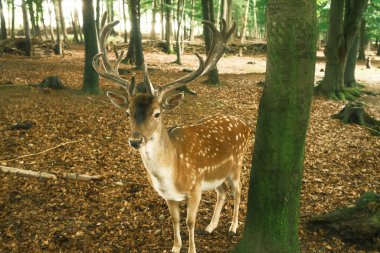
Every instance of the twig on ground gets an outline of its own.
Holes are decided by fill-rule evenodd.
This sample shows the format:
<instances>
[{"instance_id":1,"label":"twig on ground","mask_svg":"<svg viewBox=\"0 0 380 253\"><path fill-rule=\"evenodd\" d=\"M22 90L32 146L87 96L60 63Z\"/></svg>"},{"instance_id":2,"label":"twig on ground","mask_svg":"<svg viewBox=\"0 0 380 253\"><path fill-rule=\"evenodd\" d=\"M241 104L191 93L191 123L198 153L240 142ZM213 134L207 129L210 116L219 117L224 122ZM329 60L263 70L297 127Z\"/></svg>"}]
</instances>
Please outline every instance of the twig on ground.
<instances>
[{"instance_id":1,"label":"twig on ground","mask_svg":"<svg viewBox=\"0 0 380 253\"><path fill-rule=\"evenodd\" d=\"M6 160L4 160L0 161L1 162L7 162L16 160L21 159L27 157L35 156L38 155L43 154L50 151L58 148L65 145L79 142L82 140L76 140L74 141L70 141L63 143L60 144L51 148L47 149L37 153L30 154L24 155L14 158Z\"/></svg>"},{"instance_id":2,"label":"twig on ground","mask_svg":"<svg viewBox=\"0 0 380 253\"><path fill-rule=\"evenodd\" d=\"M88 175L84 174L70 173L64 173L62 177L62 178L67 179L82 181L93 181L100 180L103 178L99 175Z\"/></svg>"},{"instance_id":3,"label":"twig on ground","mask_svg":"<svg viewBox=\"0 0 380 253\"><path fill-rule=\"evenodd\" d=\"M2 172L12 174L30 177L45 178L57 180L57 178L55 175L48 173L43 172L39 172L27 170L16 168L4 166L0 165L0 168Z\"/></svg>"}]
</instances>

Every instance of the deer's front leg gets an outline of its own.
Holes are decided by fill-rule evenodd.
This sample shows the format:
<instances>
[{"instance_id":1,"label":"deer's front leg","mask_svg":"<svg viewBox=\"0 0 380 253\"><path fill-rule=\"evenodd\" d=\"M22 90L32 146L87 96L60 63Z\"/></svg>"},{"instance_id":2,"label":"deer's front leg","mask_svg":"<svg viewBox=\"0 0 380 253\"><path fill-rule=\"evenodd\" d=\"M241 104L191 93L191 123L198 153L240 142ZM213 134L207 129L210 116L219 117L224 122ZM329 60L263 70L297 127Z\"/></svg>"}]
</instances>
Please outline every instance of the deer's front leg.
<instances>
[{"instance_id":1,"label":"deer's front leg","mask_svg":"<svg viewBox=\"0 0 380 253\"><path fill-rule=\"evenodd\" d=\"M198 209L201 197L201 193L200 186L195 186L193 190L190 192L187 205L187 217L186 221L188 229L189 237L189 248L188 252L191 253L195 253L196 251L194 233L194 229L196 220L196 216Z\"/></svg>"},{"instance_id":2,"label":"deer's front leg","mask_svg":"<svg viewBox=\"0 0 380 253\"><path fill-rule=\"evenodd\" d=\"M169 208L170 213L172 222L173 224L174 244L172 250L172 252L177 253L179 253L181 248L182 244L180 233L180 217L179 206L179 202L171 200L167 200L167 204Z\"/></svg>"}]
</instances>

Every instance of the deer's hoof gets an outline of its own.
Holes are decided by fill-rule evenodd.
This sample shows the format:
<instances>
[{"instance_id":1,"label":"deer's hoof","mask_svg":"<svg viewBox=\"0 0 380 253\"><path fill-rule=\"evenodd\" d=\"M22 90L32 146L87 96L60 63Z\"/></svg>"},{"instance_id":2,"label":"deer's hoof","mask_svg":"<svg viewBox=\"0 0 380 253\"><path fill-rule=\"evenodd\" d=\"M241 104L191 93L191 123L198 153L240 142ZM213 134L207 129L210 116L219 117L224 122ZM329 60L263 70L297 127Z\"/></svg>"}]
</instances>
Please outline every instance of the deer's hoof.
<instances>
[{"instance_id":1,"label":"deer's hoof","mask_svg":"<svg viewBox=\"0 0 380 253\"><path fill-rule=\"evenodd\" d=\"M175 246L177 245L173 246L172 250L171 251L171 252L176 253L180 253L181 245Z\"/></svg>"},{"instance_id":2,"label":"deer's hoof","mask_svg":"<svg viewBox=\"0 0 380 253\"><path fill-rule=\"evenodd\" d=\"M229 229L229 233L234 234L236 234L236 232L238 225L237 224L235 225L236 224L231 224L231 225Z\"/></svg>"},{"instance_id":3,"label":"deer's hoof","mask_svg":"<svg viewBox=\"0 0 380 253\"><path fill-rule=\"evenodd\" d=\"M205 231L211 234L217 226L218 225L211 224L211 223L206 227Z\"/></svg>"}]
</instances>

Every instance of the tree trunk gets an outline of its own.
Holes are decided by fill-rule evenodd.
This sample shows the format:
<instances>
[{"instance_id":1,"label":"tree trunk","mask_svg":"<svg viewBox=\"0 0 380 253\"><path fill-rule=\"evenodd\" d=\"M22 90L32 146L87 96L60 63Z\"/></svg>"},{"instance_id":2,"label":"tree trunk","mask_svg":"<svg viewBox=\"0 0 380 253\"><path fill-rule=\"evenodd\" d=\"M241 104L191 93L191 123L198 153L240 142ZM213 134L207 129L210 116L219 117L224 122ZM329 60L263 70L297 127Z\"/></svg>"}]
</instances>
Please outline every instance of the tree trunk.
<instances>
[{"instance_id":1,"label":"tree trunk","mask_svg":"<svg viewBox=\"0 0 380 253\"><path fill-rule=\"evenodd\" d=\"M24 0L22 0L22 5L21 5L23 16L24 27L25 35L25 52L26 56L31 56L32 52L31 36L30 32L28 15L27 10L26 1Z\"/></svg>"},{"instance_id":2,"label":"tree trunk","mask_svg":"<svg viewBox=\"0 0 380 253\"><path fill-rule=\"evenodd\" d=\"M155 29L156 23L157 5L157 1L159 0L153 0L152 18L152 23L151 36L151 40L155 40L156 38L156 33Z\"/></svg>"},{"instance_id":3,"label":"tree trunk","mask_svg":"<svg viewBox=\"0 0 380 253\"><path fill-rule=\"evenodd\" d=\"M195 0L192 0L191 5L190 22L190 32L189 41L194 41L195 24L194 18L195 14Z\"/></svg>"},{"instance_id":4,"label":"tree trunk","mask_svg":"<svg viewBox=\"0 0 380 253\"><path fill-rule=\"evenodd\" d=\"M49 40L47 28L45 23L44 14L43 8L42 6L42 2L39 2L37 5L37 13L38 11L41 15L41 18L40 19L43 26L43 31L46 39Z\"/></svg>"},{"instance_id":5,"label":"tree trunk","mask_svg":"<svg viewBox=\"0 0 380 253\"><path fill-rule=\"evenodd\" d=\"M171 10L172 4L172 0L165 0L165 8L166 24L165 35L166 45L166 49L168 54L172 54L174 52L173 45L173 40L172 21L172 8Z\"/></svg>"},{"instance_id":6,"label":"tree trunk","mask_svg":"<svg viewBox=\"0 0 380 253\"><path fill-rule=\"evenodd\" d=\"M248 197L248 207L243 237L236 247L233 252L254 253L272 252L291 253L300 252L298 238L298 226L301 184L302 180L305 141L308 124L313 91L316 56L316 1L304 1L302 5L296 0L268 0L267 15L268 41L266 82L260 103L256 132Z\"/></svg>"},{"instance_id":7,"label":"tree trunk","mask_svg":"<svg viewBox=\"0 0 380 253\"><path fill-rule=\"evenodd\" d=\"M181 43L182 30L182 23L184 12L184 0L178 0L177 9L177 23L178 25L176 37L176 54L177 58L175 62L180 65L182 65L182 51L183 49Z\"/></svg>"},{"instance_id":8,"label":"tree trunk","mask_svg":"<svg viewBox=\"0 0 380 253\"><path fill-rule=\"evenodd\" d=\"M49 30L52 42L53 41L55 41L54 33L52 25L53 25L52 11L50 1L48 1L48 6L49 22L49 28L50 28Z\"/></svg>"},{"instance_id":9,"label":"tree trunk","mask_svg":"<svg viewBox=\"0 0 380 253\"><path fill-rule=\"evenodd\" d=\"M96 0L96 24L97 34L101 33L100 32L100 26L99 28L100 24L100 0ZM123 1L124 3L124 0Z\"/></svg>"},{"instance_id":10,"label":"tree trunk","mask_svg":"<svg viewBox=\"0 0 380 253\"><path fill-rule=\"evenodd\" d=\"M132 26L132 28L130 34L130 41L126 58L123 61L123 63L128 63L132 64L135 63L137 69L143 69L144 65L144 58L142 45L142 41L140 27L140 0L129 0L129 7Z\"/></svg>"},{"instance_id":11,"label":"tree trunk","mask_svg":"<svg viewBox=\"0 0 380 253\"><path fill-rule=\"evenodd\" d=\"M357 57L358 53L359 41L359 36L357 35L352 46L348 55L346 66L344 73L344 81L345 87L357 87L358 85L355 78L355 73Z\"/></svg>"},{"instance_id":12,"label":"tree trunk","mask_svg":"<svg viewBox=\"0 0 380 253\"><path fill-rule=\"evenodd\" d=\"M257 11L256 0L253 0L253 38L255 39L259 38L259 32L257 20Z\"/></svg>"},{"instance_id":13,"label":"tree trunk","mask_svg":"<svg viewBox=\"0 0 380 253\"><path fill-rule=\"evenodd\" d=\"M56 45L55 52L57 55L61 55L62 53L62 46L61 35L60 18L59 2L58 1L60 0L53 0L54 5L54 9L56 21L56 28L57 32Z\"/></svg>"},{"instance_id":14,"label":"tree trunk","mask_svg":"<svg viewBox=\"0 0 380 253\"><path fill-rule=\"evenodd\" d=\"M15 39L15 5L13 0L12 3L12 19L11 24L12 22L11 29L11 39Z\"/></svg>"},{"instance_id":15,"label":"tree trunk","mask_svg":"<svg viewBox=\"0 0 380 253\"><path fill-rule=\"evenodd\" d=\"M28 2L27 0L28 9L29 13L30 21L32 27L31 31L32 29L31 33L33 37L37 36L36 26L35 21L33 5L33 2L29 0Z\"/></svg>"},{"instance_id":16,"label":"tree trunk","mask_svg":"<svg viewBox=\"0 0 380 253\"><path fill-rule=\"evenodd\" d=\"M76 7L74 10L74 17L77 29L77 30L79 37L79 43L83 43L84 39L83 38L82 29L79 22L79 17L78 10Z\"/></svg>"},{"instance_id":17,"label":"tree trunk","mask_svg":"<svg viewBox=\"0 0 380 253\"><path fill-rule=\"evenodd\" d=\"M247 24L248 19L249 5L250 0L246 0L245 11L243 18L241 34L241 42L242 44L245 43L246 38Z\"/></svg>"},{"instance_id":18,"label":"tree trunk","mask_svg":"<svg viewBox=\"0 0 380 253\"><path fill-rule=\"evenodd\" d=\"M99 78L98 73L94 69L92 65L92 61L94 56L98 53L98 48L97 41L98 41L94 16L93 1L91 0L82 0L83 25L84 38L85 52L85 59L84 70L82 91L86 93L97 94L101 93L99 85Z\"/></svg>"},{"instance_id":19,"label":"tree trunk","mask_svg":"<svg viewBox=\"0 0 380 253\"><path fill-rule=\"evenodd\" d=\"M359 51L358 60L365 60L366 58L365 51L367 44L366 46L368 39L366 33L366 19L363 17L361 20L359 34Z\"/></svg>"},{"instance_id":20,"label":"tree trunk","mask_svg":"<svg viewBox=\"0 0 380 253\"><path fill-rule=\"evenodd\" d=\"M0 39L4 40L7 39L7 33L6 22L4 16L4 11L2 3L2 1L0 0L0 22L1 28Z\"/></svg>"},{"instance_id":21,"label":"tree trunk","mask_svg":"<svg viewBox=\"0 0 380 253\"><path fill-rule=\"evenodd\" d=\"M124 43L127 43L128 42L128 38L127 27L126 28L127 24L127 13L126 4L127 6L126 0L123 0L123 13L124 29Z\"/></svg>"},{"instance_id":22,"label":"tree trunk","mask_svg":"<svg viewBox=\"0 0 380 253\"><path fill-rule=\"evenodd\" d=\"M61 25L62 33L64 41L65 44L68 40L66 28L64 14L63 16L62 0L58 0L59 12L60 21Z\"/></svg>"},{"instance_id":23,"label":"tree trunk","mask_svg":"<svg viewBox=\"0 0 380 253\"><path fill-rule=\"evenodd\" d=\"M364 10L366 6L367 0L357 0L352 3L350 0L331 0L328 37L325 51L326 61L326 70L324 79L317 88L317 92L329 98L343 100L352 98L348 91L344 90L344 73L347 61L349 51L353 45ZM345 16L344 21L343 20L343 15Z\"/></svg>"},{"instance_id":24,"label":"tree trunk","mask_svg":"<svg viewBox=\"0 0 380 253\"><path fill-rule=\"evenodd\" d=\"M161 40L165 40L166 37L165 32L165 28L164 15L165 17L164 12L165 0L161 0L160 16L161 20Z\"/></svg>"},{"instance_id":25,"label":"tree trunk","mask_svg":"<svg viewBox=\"0 0 380 253\"><path fill-rule=\"evenodd\" d=\"M74 36L74 41L75 43L79 43L79 38L78 33L77 29L78 30L76 25L75 18L73 13L71 13L71 17L73 30Z\"/></svg>"},{"instance_id":26,"label":"tree trunk","mask_svg":"<svg viewBox=\"0 0 380 253\"><path fill-rule=\"evenodd\" d=\"M380 46L379 44L376 55L379 56L380 56Z\"/></svg>"},{"instance_id":27,"label":"tree trunk","mask_svg":"<svg viewBox=\"0 0 380 253\"><path fill-rule=\"evenodd\" d=\"M202 3L202 16L203 20L206 20L214 23L215 22L214 18L213 7L213 0L203 0ZM208 75L208 80L205 82L212 85L219 85L220 83L219 79L218 70L216 66L214 69L210 71ZM210 49L212 41L212 36L210 31L207 26L203 25L203 32L206 50L207 54L210 50Z\"/></svg>"}]
</instances>

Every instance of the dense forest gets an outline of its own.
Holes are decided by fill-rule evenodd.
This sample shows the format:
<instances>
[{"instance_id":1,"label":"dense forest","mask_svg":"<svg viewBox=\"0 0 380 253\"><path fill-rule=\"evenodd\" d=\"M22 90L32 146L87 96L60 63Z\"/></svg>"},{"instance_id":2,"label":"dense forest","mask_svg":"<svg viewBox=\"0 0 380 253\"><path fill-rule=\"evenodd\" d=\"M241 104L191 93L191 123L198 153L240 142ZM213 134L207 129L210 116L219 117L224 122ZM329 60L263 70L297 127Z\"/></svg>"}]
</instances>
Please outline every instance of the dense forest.
<instances>
[{"instance_id":1,"label":"dense forest","mask_svg":"<svg viewBox=\"0 0 380 253\"><path fill-rule=\"evenodd\" d=\"M240 252L275 253L314 252L380 252L380 0L200 0L0 0L0 252Z\"/></svg>"}]
</instances>

